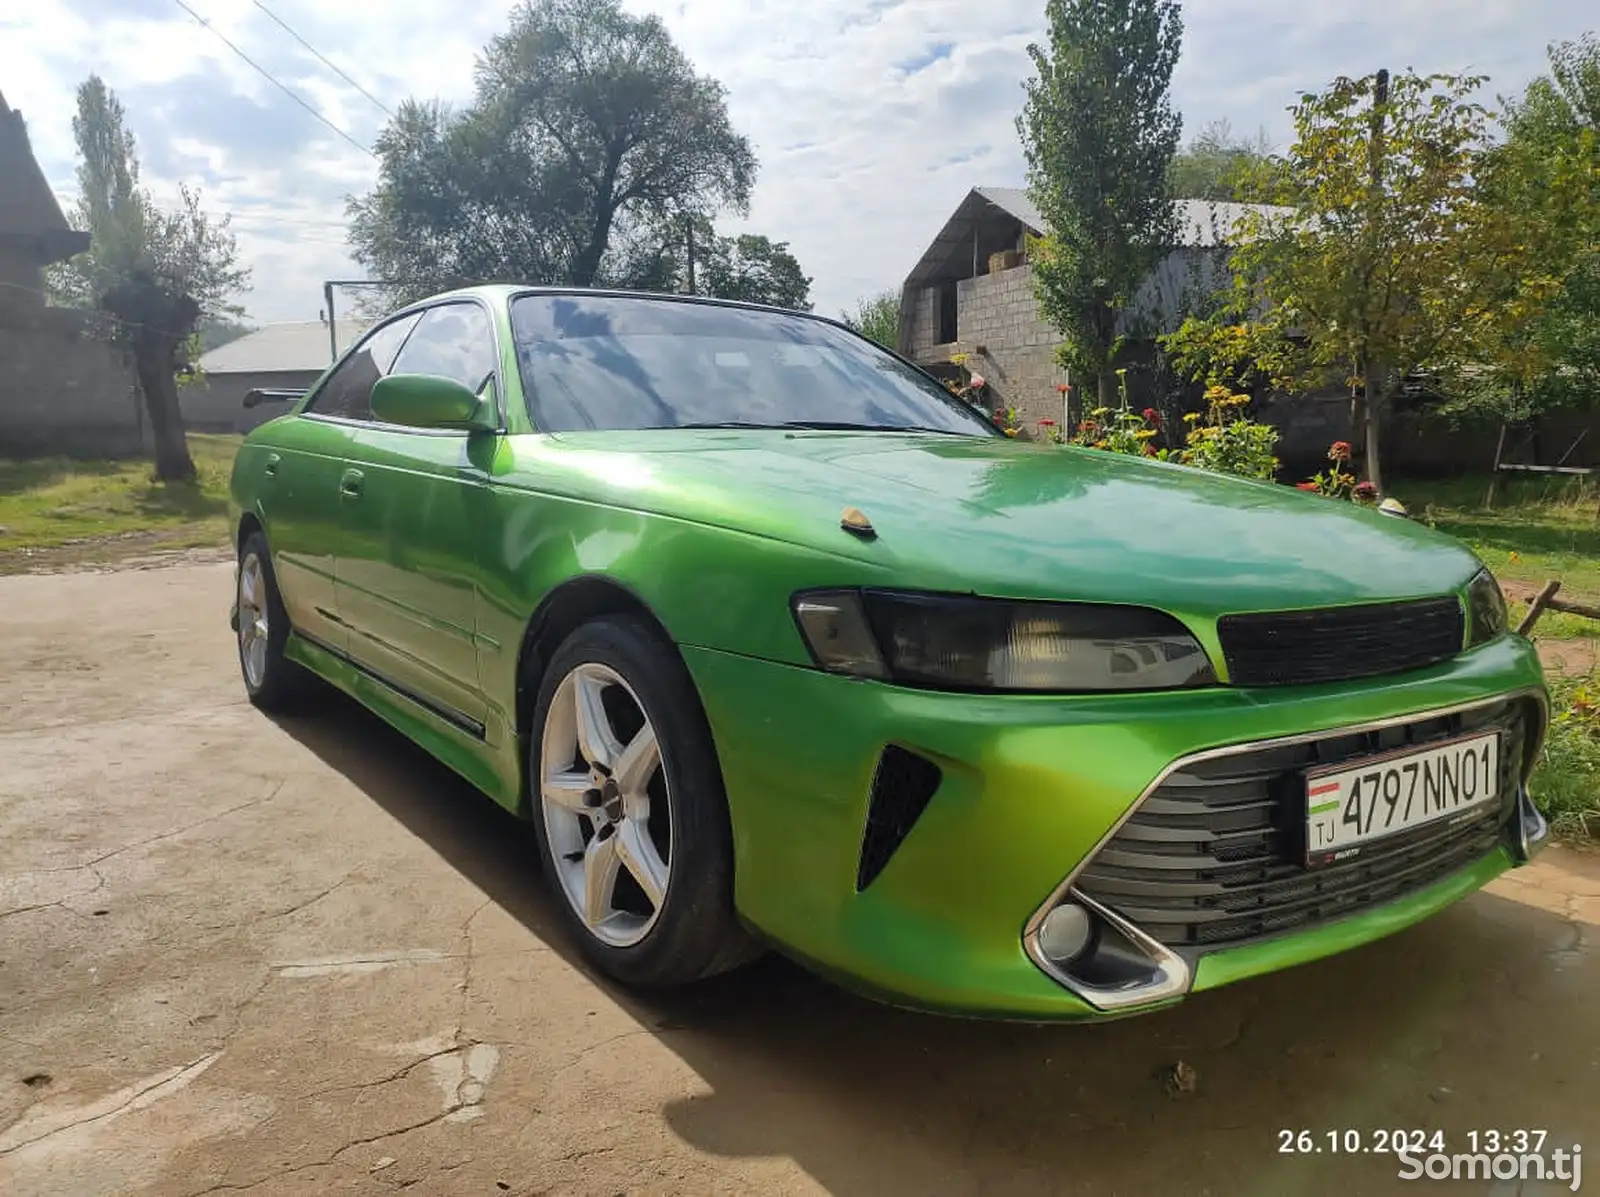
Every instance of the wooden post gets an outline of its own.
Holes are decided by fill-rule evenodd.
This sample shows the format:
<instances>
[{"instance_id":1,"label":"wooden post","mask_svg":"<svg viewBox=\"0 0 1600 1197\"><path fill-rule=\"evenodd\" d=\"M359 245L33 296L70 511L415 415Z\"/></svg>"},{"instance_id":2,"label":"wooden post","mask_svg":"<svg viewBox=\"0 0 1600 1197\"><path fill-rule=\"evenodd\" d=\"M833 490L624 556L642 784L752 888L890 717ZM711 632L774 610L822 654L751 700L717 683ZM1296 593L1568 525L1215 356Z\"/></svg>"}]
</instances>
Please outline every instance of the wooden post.
<instances>
[{"instance_id":1,"label":"wooden post","mask_svg":"<svg viewBox=\"0 0 1600 1197\"><path fill-rule=\"evenodd\" d=\"M1559 589L1561 584L1559 580L1550 580L1533 600L1527 613L1517 629L1517 633L1522 636L1527 636Z\"/></svg>"},{"instance_id":2,"label":"wooden post","mask_svg":"<svg viewBox=\"0 0 1600 1197\"><path fill-rule=\"evenodd\" d=\"M1553 599L1547 604L1549 609L1566 613L1575 614L1589 619L1600 620L1600 607L1571 602L1566 600Z\"/></svg>"},{"instance_id":3,"label":"wooden post","mask_svg":"<svg viewBox=\"0 0 1600 1197\"><path fill-rule=\"evenodd\" d=\"M1495 452L1491 477L1484 504L1486 509L1492 509L1494 504L1508 428L1507 424L1503 422L1500 431Z\"/></svg>"}]
</instances>

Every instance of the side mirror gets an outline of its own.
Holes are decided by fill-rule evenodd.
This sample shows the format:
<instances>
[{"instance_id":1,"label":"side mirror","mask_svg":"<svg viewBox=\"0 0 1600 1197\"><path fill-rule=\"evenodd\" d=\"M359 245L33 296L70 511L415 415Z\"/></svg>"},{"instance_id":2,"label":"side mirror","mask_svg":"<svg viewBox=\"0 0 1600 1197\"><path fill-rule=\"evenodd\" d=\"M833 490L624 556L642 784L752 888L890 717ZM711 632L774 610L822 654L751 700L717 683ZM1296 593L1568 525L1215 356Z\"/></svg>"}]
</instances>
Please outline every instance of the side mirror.
<instances>
[{"instance_id":1,"label":"side mirror","mask_svg":"<svg viewBox=\"0 0 1600 1197\"><path fill-rule=\"evenodd\" d=\"M381 379L374 385L371 395L371 406L375 418L383 422L422 428L480 430L490 430L497 425L497 413L492 402L486 401L458 382L438 376L419 374L392 374Z\"/></svg>"}]
</instances>

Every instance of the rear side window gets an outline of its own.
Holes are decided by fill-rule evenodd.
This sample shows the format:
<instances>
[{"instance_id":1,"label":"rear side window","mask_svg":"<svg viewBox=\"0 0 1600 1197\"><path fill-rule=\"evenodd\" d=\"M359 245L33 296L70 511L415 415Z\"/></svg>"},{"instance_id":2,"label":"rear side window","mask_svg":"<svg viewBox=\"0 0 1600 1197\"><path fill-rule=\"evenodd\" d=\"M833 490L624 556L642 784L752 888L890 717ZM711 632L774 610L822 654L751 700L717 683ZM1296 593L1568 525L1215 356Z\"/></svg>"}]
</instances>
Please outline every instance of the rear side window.
<instances>
[{"instance_id":1,"label":"rear side window","mask_svg":"<svg viewBox=\"0 0 1600 1197\"><path fill-rule=\"evenodd\" d=\"M309 403L306 410L324 415L357 420L372 420L371 392L375 383L389 372L397 354L421 316L413 313L383 326L368 335L358 348L337 367Z\"/></svg>"},{"instance_id":2,"label":"rear side window","mask_svg":"<svg viewBox=\"0 0 1600 1197\"><path fill-rule=\"evenodd\" d=\"M427 309L394 364L393 373L424 374L452 379L478 394L495 372L496 357L493 333L489 317L477 303L449 303Z\"/></svg>"}]
</instances>

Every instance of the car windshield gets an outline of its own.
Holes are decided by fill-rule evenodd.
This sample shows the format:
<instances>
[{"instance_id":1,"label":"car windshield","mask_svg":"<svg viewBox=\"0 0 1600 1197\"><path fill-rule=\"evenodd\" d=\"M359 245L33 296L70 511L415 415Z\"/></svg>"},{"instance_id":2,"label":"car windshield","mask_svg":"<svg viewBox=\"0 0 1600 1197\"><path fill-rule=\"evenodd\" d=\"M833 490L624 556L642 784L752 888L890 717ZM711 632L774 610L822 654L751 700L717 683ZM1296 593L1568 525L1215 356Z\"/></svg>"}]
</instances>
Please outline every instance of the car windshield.
<instances>
[{"instance_id":1,"label":"car windshield","mask_svg":"<svg viewBox=\"0 0 1600 1197\"><path fill-rule=\"evenodd\" d=\"M703 427L819 428L924 431L974 436L1000 435L982 413L890 354L837 326L801 315L671 299L562 293L520 296L512 302L511 314L520 369L535 427L548 432Z\"/></svg>"}]
</instances>

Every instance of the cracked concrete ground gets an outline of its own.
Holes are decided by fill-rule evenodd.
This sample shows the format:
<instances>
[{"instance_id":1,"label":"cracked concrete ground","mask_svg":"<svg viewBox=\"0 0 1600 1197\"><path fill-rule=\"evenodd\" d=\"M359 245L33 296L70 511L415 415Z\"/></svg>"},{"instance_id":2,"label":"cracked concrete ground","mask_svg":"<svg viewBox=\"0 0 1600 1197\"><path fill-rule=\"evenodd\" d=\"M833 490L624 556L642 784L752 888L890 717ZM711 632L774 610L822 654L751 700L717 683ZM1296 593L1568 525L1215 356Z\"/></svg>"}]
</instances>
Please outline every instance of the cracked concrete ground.
<instances>
[{"instance_id":1,"label":"cracked concrete ground","mask_svg":"<svg viewBox=\"0 0 1600 1197\"><path fill-rule=\"evenodd\" d=\"M1392 1156L1280 1155L1280 1131L1440 1127L1459 1145L1471 1128L1544 1127L1555 1144L1584 1143L1600 1168L1600 858L1559 849L1417 928L1345 956L1200 996L1172 1012L1093 1027L1020 1027L941 1020L870 1005L773 958L692 992L648 999L607 988L578 968L553 926L529 835L362 710L331 695L314 718L274 723L243 702L226 621L230 568L212 563L150 570L0 578L0 1194L618 1193L1055 1194L1405 1193ZM1161 1080L1178 1060L1195 1069L1195 1091L1173 1097Z\"/></svg>"}]
</instances>

